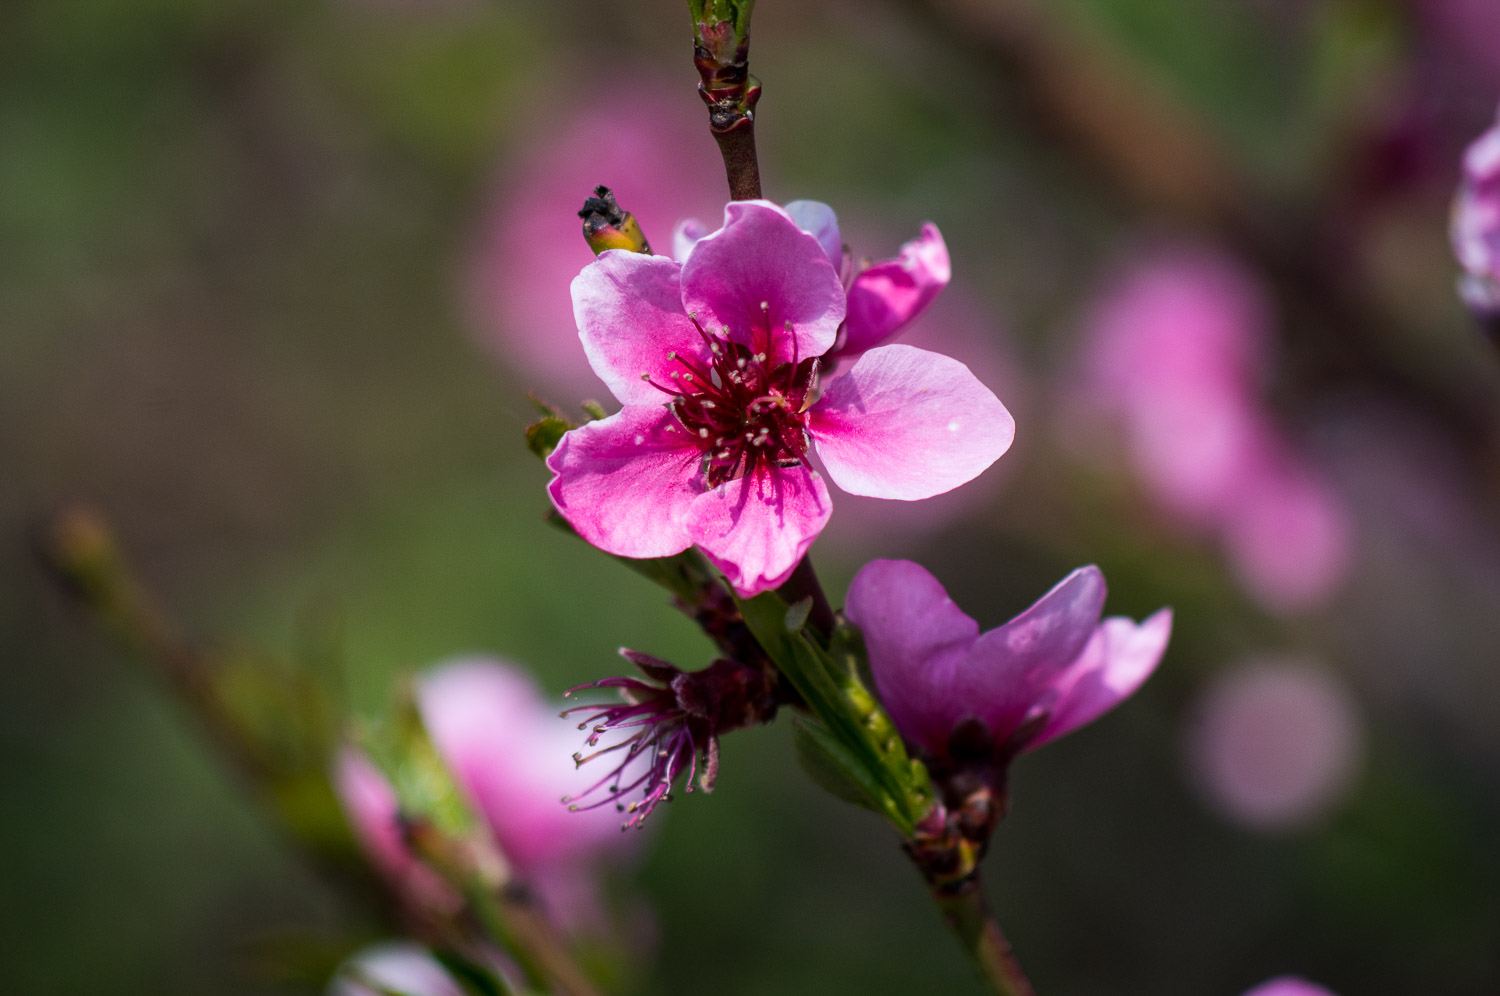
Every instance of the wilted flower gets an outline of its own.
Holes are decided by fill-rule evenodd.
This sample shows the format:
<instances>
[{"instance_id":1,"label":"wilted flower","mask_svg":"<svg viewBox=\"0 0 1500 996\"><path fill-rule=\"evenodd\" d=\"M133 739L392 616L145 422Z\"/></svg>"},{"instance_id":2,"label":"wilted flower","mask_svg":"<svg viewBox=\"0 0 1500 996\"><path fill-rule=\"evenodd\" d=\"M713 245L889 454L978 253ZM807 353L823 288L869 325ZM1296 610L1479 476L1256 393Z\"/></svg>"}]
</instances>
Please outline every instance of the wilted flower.
<instances>
[{"instance_id":1,"label":"wilted flower","mask_svg":"<svg viewBox=\"0 0 1500 996\"><path fill-rule=\"evenodd\" d=\"M1267 981L1245 992L1242 996L1336 996L1331 991L1301 978L1292 976L1280 976Z\"/></svg>"},{"instance_id":2,"label":"wilted flower","mask_svg":"<svg viewBox=\"0 0 1500 996\"><path fill-rule=\"evenodd\" d=\"M1108 290L1092 313L1087 344L1087 402L1121 418L1132 463L1153 499L1182 526L1218 536L1245 590L1271 611L1288 612L1311 608L1329 597L1348 571L1349 527L1343 505L1320 473L1292 446L1261 400L1259 382L1266 365L1270 331L1269 309L1256 283L1230 260L1200 251L1173 251L1146 257Z\"/></svg>"},{"instance_id":3,"label":"wilted flower","mask_svg":"<svg viewBox=\"0 0 1500 996\"><path fill-rule=\"evenodd\" d=\"M937 774L960 768L978 768L1002 782L1005 765L1012 759L1094 720L1134 692L1153 672L1165 649L1171 630L1171 611L1163 608L1139 625L1124 617L1100 618L1106 594L1102 573L1092 565L1074 571L1026 611L997 629L981 634L977 623L953 603L939 582L919 564L899 560L876 560L866 565L854 578L846 603L846 614L862 631L878 696L903 737L931 762Z\"/></svg>"},{"instance_id":4,"label":"wilted flower","mask_svg":"<svg viewBox=\"0 0 1500 996\"><path fill-rule=\"evenodd\" d=\"M610 771L582 792L564 799L574 811L611 807L617 812L628 814L624 828L640 827L658 804L666 802L677 779L684 778L686 791L693 792L695 779L704 792L711 792L717 777L720 733L771 721L779 706L776 679L766 670L723 659L698 672L684 672L666 661L624 648L620 654L636 665L648 680L628 676L603 679L568 691L569 696L590 689L615 689L624 701L617 704L584 704L566 710L564 715L586 714L577 729L587 731L588 754L576 753L573 760L580 766L603 756L615 755ZM614 735L613 742L600 748L601 739ZM704 766L700 777L698 771L700 757Z\"/></svg>"},{"instance_id":5,"label":"wilted flower","mask_svg":"<svg viewBox=\"0 0 1500 996\"><path fill-rule=\"evenodd\" d=\"M571 725L561 720L522 671L491 659L463 659L444 665L423 676L418 686L418 705L429 736L473 806L483 818L516 878L533 887L560 922L576 925L597 920L598 905L593 886L594 865L602 854L620 847L616 820L601 812L583 817L568 812L558 799L588 785L569 757L576 737ZM337 784L350 821L373 860L394 880L417 890L416 901L443 900L447 888L408 852L400 832L397 797L378 770L359 752L347 747L338 763Z\"/></svg>"},{"instance_id":6,"label":"wilted flower","mask_svg":"<svg viewBox=\"0 0 1500 996\"><path fill-rule=\"evenodd\" d=\"M1500 324L1500 119L1468 148L1463 159L1463 176L1452 214L1451 233L1454 251L1465 273L1460 279L1460 296L1482 322Z\"/></svg>"},{"instance_id":7,"label":"wilted flower","mask_svg":"<svg viewBox=\"0 0 1500 996\"><path fill-rule=\"evenodd\" d=\"M685 262L621 251L605 252L573 284L575 314L589 362L624 406L621 412L567 433L547 462L555 476L548 491L561 514L591 543L620 557L663 557L697 544L745 597L777 586L789 576L831 514L830 496L809 455L811 445L834 481L850 493L902 500L922 500L975 478L1009 447L1015 426L1004 406L957 360L902 345L873 348L818 395L820 358L833 347L846 312L844 289L824 249L781 208L763 200L728 204L724 227L695 243Z\"/></svg>"}]
</instances>

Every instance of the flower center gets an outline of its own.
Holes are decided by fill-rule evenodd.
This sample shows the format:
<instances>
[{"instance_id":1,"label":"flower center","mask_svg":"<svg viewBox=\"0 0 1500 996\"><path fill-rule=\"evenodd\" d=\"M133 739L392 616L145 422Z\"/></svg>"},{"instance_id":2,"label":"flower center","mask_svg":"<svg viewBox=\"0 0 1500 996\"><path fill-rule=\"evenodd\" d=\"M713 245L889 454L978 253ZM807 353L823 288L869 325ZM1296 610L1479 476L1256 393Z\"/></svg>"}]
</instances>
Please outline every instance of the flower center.
<instances>
[{"instance_id":1,"label":"flower center","mask_svg":"<svg viewBox=\"0 0 1500 996\"><path fill-rule=\"evenodd\" d=\"M749 475L764 465L787 467L807 464L806 411L815 396L819 361L815 358L799 360L789 322L785 328L794 350L789 360L780 360L769 322L752 333L750 346L733 341L726 326L722 335L707 332L694 316L690 316L710 353L706 360L673 352L667 355L679 368L670 372L670 385L648 381L673 399L667 405L703 453L703 471L708 488Z\"/></svg>"}]
</instances>

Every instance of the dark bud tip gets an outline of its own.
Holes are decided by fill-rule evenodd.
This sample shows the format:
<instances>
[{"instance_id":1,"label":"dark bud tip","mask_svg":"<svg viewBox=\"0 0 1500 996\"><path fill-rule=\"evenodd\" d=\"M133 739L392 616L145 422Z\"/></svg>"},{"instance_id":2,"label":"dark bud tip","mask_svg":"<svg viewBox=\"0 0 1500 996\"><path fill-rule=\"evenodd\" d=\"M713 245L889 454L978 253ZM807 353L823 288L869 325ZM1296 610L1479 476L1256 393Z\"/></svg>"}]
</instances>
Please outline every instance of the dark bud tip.
<instances>
[{"instance_id":1,"label":"dark bud tip","mask_svg":"<svg viewBox=\"0 0 1500 996\"><path fill-rule=\"evenodd\" d=\"M591 249L596 255L610 249L621 249L650 255L651 250L642 229L634 217L618 205L610 188L601 185L595 188L594 195L586 199L578 214L582 221L583 234Z\"/></svg>"}]
</instances>

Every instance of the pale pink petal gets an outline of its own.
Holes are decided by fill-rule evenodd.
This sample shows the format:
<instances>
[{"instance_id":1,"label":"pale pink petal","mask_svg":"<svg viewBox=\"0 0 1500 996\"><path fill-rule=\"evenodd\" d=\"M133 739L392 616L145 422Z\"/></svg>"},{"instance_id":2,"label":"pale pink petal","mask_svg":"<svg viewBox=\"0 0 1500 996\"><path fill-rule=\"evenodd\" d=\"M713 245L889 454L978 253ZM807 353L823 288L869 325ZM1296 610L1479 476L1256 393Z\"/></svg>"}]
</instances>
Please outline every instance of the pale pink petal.
<instances>
[{"instance_id":1,"label":"pale pink petal","mask_svg":"<svg viewBox=\"0 0 1500 996\"><path fill-rule=\"evenodd\" d=\"M731 338L758 351L772 352L769 341L779 344L772 359L808 358L821 355L832 346L845 313L845 295L840 279L815 237L803 232L781 208L767 201L733 201L725 207L725 226L697 243L682 268L682 304L686 311L696 314L710 331L721 332L727 326ZM789 337L782 332L787 322L793 329Z\"/></svg>"},{"instance_id":2,"label":"pale pink petal","mask_svg":"<svg viewBox=\"0 0 1500 996\"><path fill-rule=\"evenodd\" d=\"M680 219L673 229L672 257L680 263L685 261L695 245L710 233L710 228L702 221L696 217Z\"/></svg>"},{"instance_id":3,"label":"pale pink petal","mask_svg":"<svg viewBox=\"0 0 1500 996\"><path fill-rule=\"evenodd\" d=\"M1125 617L1111 617L1099 625L1084 651L1057 681L1058 698L1040 735L1028 744L1027 749L1033 749L1095 720L1135 692L1153 672L1165 651L1171 631L1172 613L1164 608L1139 624Z\"/></svg>"},{"instance_id":4,"label":"pale pink petal","mask_svg":"<svg viewBox=\"0 0 1500 996\"><path fill-rule=\"evenodd\" d=\"M848 372L830 382L821 400L809 414L808 430L833 481L850 494L915 501L946 492L977 477L1009 448L1014 435L1014 421L1000 401L957 360L906 345L893 345L872 350L860 358Z\"/></svg>"},{"instance_id":5,"label":"pale pink petal","mask_svg":"<svg viewBox=\"0 0 1500 996\"><path fill-rule=\"evenodd\" d=\"M1332 991L1301 978L1292 976L1282 976L1267 981L1245 992L1242 996L1336 996Z\"/></svg>"},{"instance_id":6,"label":"pale pink petal","mask_svg":"<svg viewBox=\"0 0 1500 996\"><path fill-rule=\"evenodd\" d=\"M843 247L840 229L835 212L826 203L810 200L795 200L784 205L785 211L801 229L816 238L836 271L841 270L843 263Z\"/></svg>"},{"instance_id":7,"label":"pale pink petal","mask_svg":"<svg viewBox=\"0 0 1500 996\"><path fill-rule=\"evenodd\" d=\"M882 343L923 312L951 279L951 266L947 248L935 224L926 223L918 239L903 244L897 258L876 263L857 275L848 290L845 338L840 353L850 354L864 351Z\"/></svg>"},{"instance_id":8,"label":"pale pink petal","mask_svg":"<svg viewBox=\"0 0 1500 996\"><path fill-rule=\"evenodd\" d=\"M831 499L819 475L800 465L788 468L762 467L752 474L726 483L697 497L687 515L687 527L693 540L722 572L743 598L777 587L786 579L826 523L831 512Z\"/></svg>"},{"instance_id":9,"label":"pale pink petal","mask_svg":"<svg viewBox=\"0 0 1500 996\"><path fill-rule=\"evenodd\" d=\"M612 554L635 558L665 557L680 552L692 544L684 520L699 491L699 451L673 416L658 406L630 406L610 417L584 425L565 434L546 464L555 476L548 489L555 507L586 541Z\"/></svg>"},{"instance_id":10,"label":"pale pink petal","mask_svg":"<svg viewBox=\"0 0 1500 996\"><path fill-rule=\"evenodd\" d=\"M371 981L382 990L402 993L408 996L463 996L464 991L427 949L409 940L379 943L362 949L342 966L327 990L328 996L378 996L377 991L364 984Z\"/></svg>"},{"instance_id":11,"label":"pale pink petal","mask_svg":"<svg viewBox=\"0 0 1500 996\"><path fill-rule=\"evenodd\" d=\"M553 869L620 846L619 817L610 807L570 813L560 798L583 790L597 778L591 771L579 771L571 756L582 740L575 723L558 718L558 705L547 701L526 673L489 658L463 658L442 665L422 676L418 698L424 724L447 765L489 827L510 865L529 882Z\"/></svg>"},{"instance_id":12,"label":"pale pink petal","mask_svg":"<svg viewBox=\"0 0 1500 996\"><path fill-rule=\"evenodd\" d=\"M659 384L669 385L671 372L680 369L670 356L674 351L696 357L707 355L707 347L682 308L679 278L682 266L670 258L610 249L584 268L572 282L573 313L590 366L621 403L648 405L665 401L667 396L642 378L647 375Z\"/></svg>"},{"instance_id":13,"label":"pale pink petal","mask_svg":"<svg viewBox=\"0 0 1500 996\"><path fill-rule=\"evenodd\" d=\"M1084 650L1098 625L1107 589L1100 569L1091 565L1075 570L1029 608L1007 623L980 636L960 666L953 692L958 700L969 704L975 715L987 724L997 741L1003 742L1021 725L1035 706L1050 708L1055 704L1057 678Z\"/></svg>"},{"instance_id":14,"label":"pale pink petal","mask_svg":"<svg viewBox=\"0 0 1500 996\"><path fill-rule=\"evenodd\" d=\"M956 670L979 634L978 624L955 605L936 578L920 565L906 560L875 560L863 567L851 583L846 602L845 615L861 629L877 693L899 731L909 740L935 753L944 753L951 730L968 713L969 705L955 693Z\"/></svg>"}]
</instances>

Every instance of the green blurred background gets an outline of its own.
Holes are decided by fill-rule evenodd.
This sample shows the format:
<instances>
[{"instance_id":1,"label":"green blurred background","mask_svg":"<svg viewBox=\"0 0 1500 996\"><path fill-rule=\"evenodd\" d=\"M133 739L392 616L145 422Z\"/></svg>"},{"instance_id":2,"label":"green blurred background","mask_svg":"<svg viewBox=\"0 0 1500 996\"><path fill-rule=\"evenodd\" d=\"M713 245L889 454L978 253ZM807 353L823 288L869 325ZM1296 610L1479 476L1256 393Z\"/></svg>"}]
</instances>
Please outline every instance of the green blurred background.
<instances>
[{"instance_id":1,"label":"green blurred background","mask_svg":"<svg viewBox=\"0 0 1500 996\"><path fill-rule=\"evenodd\" d=\"M27 556L27 528L65 503L83 500L108 514L145 579L187 631L210 642L285 656L311 614L340 618L353 708L379 713L397 676L459 651L488 650L528 665L551 692L618 670L621 644L698 667L709 647L645 581L544 524L546 471L520 445L531 379L474 318L467 289L487 224L527 196L505 180L567 117L621 87L658 79L697 122L686 13L675 0L588 3L362 0L318 4L197 0L9 0L0 13L0 525L14 552L0 589L0 991L22 994L291 992L258 970L258 945L289 930L334 933L361 916L301 864L211 756L184 710L65 606ZM1079 562L1098 561L1112 582L1112 614L1176 606L1179 630L1161 671L1125 709L1017 766L1014 801L986 867L990 897L1044 994L1233 995L1271 974L1298 971L1346 995L1500 993L1500 576L1494 448L1423 399L1460 400L1472 424L1495 425L1500 376L1454 299L1443 227L1459 149L1492 115L1500 73L1451 47L1420 6L1339 0L1068 0L1059 23L1106 44L1182 101L1278 202L1327 210L1390 109L1421 108L1429 168L1368 211L1348 265L1378 308L1402 314L1405 337L1368 345L1422 388L1402 395L1355 359L1326 378L1313 331L1291 324L1275 397L1287 420L1335 454L1413 431L1416 451L1449 450L1462 522L1444 511L1441 543L1402 516L1387 482L1418 474L1402 456L1383 477L1345 474L1361 551L1352 581L1328 608L1289 620L1265 615L1238 593L1211 545L1175 537L1125 485L1065 454L1054 385L1075 345L1078 314L1098 276L1134 237L1192 227L1119 194L1017 98L961 18L984 3L823 3L760 0L752 62L766 87L759 125L768 197L827 199L852 231L893 232L859 248L879 257L926 218L940 224L955 258L955 282L1008 366L1020 428L1001 489L940 526L907 535L882 526L823 544L818 563L835 598L869 556L918 555L986 627L1003 622ZM728 738L718 791L671 805L621 888L638 894L644 993L877 993L978 991L888 830L821 793L796 769L785 724ZM1359 710L1363 760L1351 789L1314 821L1270 834L1225 819L1196 791L1182 745L1196 693L1218 669L1254 652L1307 654L1341 677ZM501 331L576 350L569 327ZM577 162L608 161L607 136L572 150ZM680 161L713 164L706 128ZM660 246L676 218L641 219Z\"/></svg>"}]
</instances>

